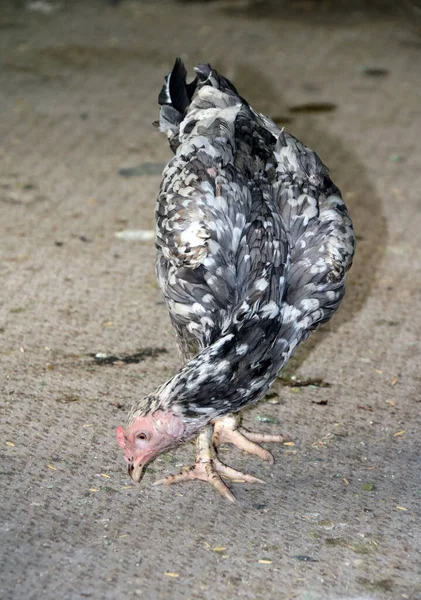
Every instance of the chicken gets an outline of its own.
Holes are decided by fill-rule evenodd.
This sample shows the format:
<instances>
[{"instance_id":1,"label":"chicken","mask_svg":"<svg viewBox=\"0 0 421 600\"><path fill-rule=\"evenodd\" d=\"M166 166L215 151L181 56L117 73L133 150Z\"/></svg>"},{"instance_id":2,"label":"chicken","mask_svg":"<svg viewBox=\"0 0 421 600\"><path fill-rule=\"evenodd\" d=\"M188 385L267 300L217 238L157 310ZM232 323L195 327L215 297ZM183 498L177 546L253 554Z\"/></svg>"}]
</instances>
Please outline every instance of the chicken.
<instances>
[{"instance_id":1,"label":"chicken","mask_svg":"<svg viewBox=\"0 0 421 600\"><path fill-rule=\"evenodd\" d=\"M184 362L182 369L154 392L135 403L130 412L126 428L118 427L115 436L124 451L129 473L134 480L140 481L144 466L159 454L197 435L197 458L194 466L157 482L168 484L197 479L207 481L232 502L235 497L220 477L246 482L258 482L257 478L237 471L219 461L216 449L222 443L234 443L238 448L272 462L273 456L256 442L281 442L287 439L280 435L262 435L238 429L238 412L264 396L295 349L317 326L331 319L343 298L346 276L352 261L355 245L353 227L340 193L317 154L250 106L237 92L234 86L209 65L195 66L196 79L187 85L185 66L178 58L159 96L160 112L159 127L167 136L175 155L165 168L156 206L157 236L157 276L175 331Z\"/></svg>"}]
</instances>

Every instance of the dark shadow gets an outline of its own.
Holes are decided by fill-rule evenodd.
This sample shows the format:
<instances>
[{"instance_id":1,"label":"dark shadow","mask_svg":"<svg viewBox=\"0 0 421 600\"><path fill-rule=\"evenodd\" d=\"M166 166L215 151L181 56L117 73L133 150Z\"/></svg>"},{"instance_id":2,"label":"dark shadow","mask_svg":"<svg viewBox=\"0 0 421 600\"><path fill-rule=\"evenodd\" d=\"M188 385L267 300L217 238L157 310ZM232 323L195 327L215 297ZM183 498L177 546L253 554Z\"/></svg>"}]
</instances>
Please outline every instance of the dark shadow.
<instances>
[{"instance_id":1,"label":"dark shadow","mask_svg":"<svg viewBox=\"0 0 421 600\"><path fill-rule=\"evenodd\" d=\"M155 358L161 354L168 352L166 348L155 348L148 347L140 349L136 352L132 354L116 355L110 355L99 353L90 353L89 355L97 365L112 365L116 363L137 364L149 358Z\"/></svg>"}]
</instances>

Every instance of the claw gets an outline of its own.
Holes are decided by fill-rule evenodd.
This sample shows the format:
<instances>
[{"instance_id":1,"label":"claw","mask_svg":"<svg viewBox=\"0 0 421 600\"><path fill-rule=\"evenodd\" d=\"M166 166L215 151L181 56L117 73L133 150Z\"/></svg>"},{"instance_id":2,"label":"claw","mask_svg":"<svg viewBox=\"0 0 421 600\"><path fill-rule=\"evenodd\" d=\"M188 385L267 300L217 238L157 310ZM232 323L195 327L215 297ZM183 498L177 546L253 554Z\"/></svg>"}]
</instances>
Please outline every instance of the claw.
<instances>
[{"instance_id":1,"label":"claw","mask_svg":"<svg viewBox=\"0 0 421 600\"><path fill-rule=\"evenodd\" d=\"M238 418L233 415L229 415L216 420L215 419L214 426L213 442L216 447L224 443L230 443L247 453L256 455L272 464L274 463L274 457L269 451L261 447L257 442L273 442L282 443L291 439L287 436L250 432L243 429L238 429Z\"/></svg>"},{"instance_id":2,"label":"claw","mask_svg":"<svg viewBox=\"0 0 421 600\"><path fill-rule=\"evenodd\" d=\"M252 441L262 443L283 443L287 442L292 441L289 435L278 435L262 433L250 432L241 427L243 435Z\"/></svg>"},{"instance_id":3,"label":"claw","mask_svg":"<svg viewBox=\"0 0 421 600\"><path fill-rule=\"evenodd\" d=\"M245 483L260 483L264 484L264 481L254 476L242 472L232 468L226 465L217 459L216 458L218 465L217 470L220 475L231 480L231 481Z\"/></svg>"},{"instance_id":4,"label":"claw","mask_svg":"<svg viewBox=\"0 0 421 600\"><path fill-rule=\"evenodd\" d=\"M196 479L210 483L220 494L232 502L236 501L235 497L229 489L223 482L218 473L220 472L219 465L225 466L216 459L210 459L205 461L199 460L194 466L183 469L181 473L175 475L171 475L155 482L153 485L170 485L180 483L187 481L191 481ZM243 475L239 471L237 475Z\"/></svg>"},{"instance_id":5,"label":"claw","mask_svg":"<svg viewBox=\"0 0 421 600\"><path fill-rule=\"evenodd\" d=\"M264 481L251 475L243 473L222 463L217 456L212 442L213 428L208 425L199 435L196 441L197 449L197 456L195 465L185 468L178 474L168 476L153 483L153 485L170 485L194 480L196 479L210 483L219 493L230 501L235 502L235 497L226 484L221 480L222 476L236 482L249 483L264 483Z\"/></svg>"},{"instance_id":6,"label":"claw","mask_svg":"<svg viewBox=\"0 0 421 600\"><path fill-rule=\"evenodd\" d=\"M216 454L215 447L223 443L232 443L240 449L273 463L274 459L271 453L260 446L255 442L283 442L289 440L287 436L254 433L238 429L238 419L233 414L214 421L213 428L209 426L202 430L196 441L197 451L196 463L190 467L186 467L178 474L167 476L157 481L152 485L172 485L188 481L199 480L210 483L219 493L230 501L235 502L235 497L226 484L222 481L223 477L235 482L248 483L265 483L263 480L230 467L221 462Z\"/></svg>"}]
</instances>

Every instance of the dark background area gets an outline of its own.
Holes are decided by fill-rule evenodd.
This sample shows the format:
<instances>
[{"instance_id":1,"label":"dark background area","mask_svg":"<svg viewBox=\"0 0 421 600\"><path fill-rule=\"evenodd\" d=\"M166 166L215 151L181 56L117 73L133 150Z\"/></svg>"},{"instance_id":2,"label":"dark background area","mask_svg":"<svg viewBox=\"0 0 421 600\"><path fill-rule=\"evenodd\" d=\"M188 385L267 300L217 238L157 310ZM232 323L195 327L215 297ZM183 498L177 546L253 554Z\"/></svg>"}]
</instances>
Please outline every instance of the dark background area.
<instances>
[{"instance_id":1,"label":"dark background area","mask_svg":"<svg viewBox=\"0 0 421 600\"><path fill-rule=\"evenodd\" d=\"M421 599L420 550L421 274L420 270L421 190L421 23L416 3L298 1L261 2L123 1L114 6L104 0L0 3L0 282L1 518L0 597L10 599L66 598L265 599ZM153 487L152 482L192 462L194 449L190 443L153 462L140 486L129 480L113 428L124 421L133 401L167 379L180 366L172 331L155 279L153 239L125 240L125 230L153 231L155 198L163 165L171 158L165 137L152 126L158 115L157 94L177 54L191 67L209 61L234 82L242 96L319 153L342 191L355 225L359 245L345 300L336 317L297 352L267 399L244 414L244 424L256 430L289 433L296 445L272 447L276 462L272 467L227 447L220 451L229 464L266 480L266 486L231 484L239 502L231 506L209 486L196 482L166 489ZM116 358L108 361L94 359L97 352Z\"/></svg>"}]
</instances>

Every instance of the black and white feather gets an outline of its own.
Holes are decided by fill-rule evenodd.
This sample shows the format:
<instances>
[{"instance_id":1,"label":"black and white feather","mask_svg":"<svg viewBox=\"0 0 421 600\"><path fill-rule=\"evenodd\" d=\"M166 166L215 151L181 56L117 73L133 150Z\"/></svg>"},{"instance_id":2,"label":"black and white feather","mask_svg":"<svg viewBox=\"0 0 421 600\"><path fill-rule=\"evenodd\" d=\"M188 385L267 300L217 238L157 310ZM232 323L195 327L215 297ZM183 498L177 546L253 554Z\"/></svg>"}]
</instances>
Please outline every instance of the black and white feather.
<instances>
[{"instance_id":1,"label":"black and white feather","mask_svg":"<svg viewBox=\"0 0 421 600\"><path fill-rule=\"evenodd\" d=\"M130 418L158 409L171 410L187 418L209 420L240 409L262 397L294 350L318 325L330 319L342 300L347 272L351 265L355 244L353 227L338 188L332 183L327 169L316 153L252 108L240 97L232 84L208 65L195 67L196 80L186 85L186 69L178 58L160 94L160 129L166 133L175 155L164 171L156 208L157 230L157 276L186 363L181 371L149 397L135 407Z\"/></svg>"}]
</instances>

